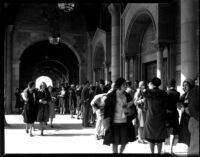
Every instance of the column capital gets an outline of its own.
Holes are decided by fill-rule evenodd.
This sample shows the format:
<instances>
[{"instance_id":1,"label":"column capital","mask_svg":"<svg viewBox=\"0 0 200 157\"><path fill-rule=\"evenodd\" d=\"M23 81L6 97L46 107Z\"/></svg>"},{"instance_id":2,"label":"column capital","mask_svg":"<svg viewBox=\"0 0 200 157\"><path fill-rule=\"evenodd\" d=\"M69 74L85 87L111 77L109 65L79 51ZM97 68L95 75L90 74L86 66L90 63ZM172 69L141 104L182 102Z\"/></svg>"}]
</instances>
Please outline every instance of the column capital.
<instances>
[{"instance_id":1,"label":"column capital","mask_svg":"<svg viewBox=\"0 0 200 157\"><path fill-rule=\"evenodd\" d=\"M120 14L121 10L121 8L120 4L116 3L112 3L108 6L108 10L112 16L113 15Z\"/></svg>"},{"instance_id":2,"label":"column capital","mask_svg":"<svg viewBox=\"0 0 200 157\"><path fill-rule=\"evenodd\" d=\"M167 46L167 43L155 41L151 42L154 48L159 49L161 51L163 51L165 46Z\"/></svg>"}]
</instances>

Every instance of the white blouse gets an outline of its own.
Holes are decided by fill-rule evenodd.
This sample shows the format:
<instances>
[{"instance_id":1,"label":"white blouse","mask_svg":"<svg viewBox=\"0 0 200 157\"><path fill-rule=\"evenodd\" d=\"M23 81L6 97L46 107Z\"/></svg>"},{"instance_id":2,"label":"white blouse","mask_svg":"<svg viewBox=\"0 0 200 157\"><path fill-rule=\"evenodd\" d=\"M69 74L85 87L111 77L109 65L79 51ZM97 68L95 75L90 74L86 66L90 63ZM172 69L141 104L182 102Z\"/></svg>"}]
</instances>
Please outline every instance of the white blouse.
<instances>
[{"instance_id":1,"label":"white blouse","mask_svg":"<svg viewBox=\"0 0 200 157\"><path fill-rule=\"evenodd\" d=\"M120 93L117 89L116 94L117 99L115 109L114 119L114 123L126 123L127 121L126 115L124 113L123 106L122 108L123 104L126 105L127 105L127 100L125 95Z\"/></svg>"}]
</instances>

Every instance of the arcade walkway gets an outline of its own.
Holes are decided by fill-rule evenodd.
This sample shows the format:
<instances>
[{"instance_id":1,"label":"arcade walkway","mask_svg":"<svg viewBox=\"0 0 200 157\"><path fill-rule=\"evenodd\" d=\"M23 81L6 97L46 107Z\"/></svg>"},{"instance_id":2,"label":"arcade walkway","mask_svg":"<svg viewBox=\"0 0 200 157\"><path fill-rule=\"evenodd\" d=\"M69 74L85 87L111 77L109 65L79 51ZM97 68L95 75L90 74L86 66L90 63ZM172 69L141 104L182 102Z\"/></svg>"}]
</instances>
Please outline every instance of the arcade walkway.
<instances>
[{"instance_id":1,"label":"arcade walkway","mask_svg":"<svg viewBox=\"0 0 200 157\"><path fill-rule=\"evenodd\" d=\"M44 136L40 136L39 125L36 123L35 130L33 133L34 136L32 137L25 133L25 125L23 124L23 120L21 115L6 115L6 121L10 124L5 129L5 153L13 154L22 154L26 153L30 154L40 153L38 154L46 153L44 154L51 153L51 154L58 153L100 153L111 153L111 147L103 145L103 140L96 141L94 137L94 128L83 128L81 125L81 120L71 119L69 115L56 115L54 122L54 129L47 126L44 132ZM125 153L138 153L138 154L142 153L147 154L145 153L150 153L149 144L140 144L136 141L128 144L124 152ZM185 145L178 143L174 148L175 153L179 154L180 156L184 156L186 153L186 149ZM169 151L169 145L166 146L166 151Z\"/></svg>"}]
</instances>

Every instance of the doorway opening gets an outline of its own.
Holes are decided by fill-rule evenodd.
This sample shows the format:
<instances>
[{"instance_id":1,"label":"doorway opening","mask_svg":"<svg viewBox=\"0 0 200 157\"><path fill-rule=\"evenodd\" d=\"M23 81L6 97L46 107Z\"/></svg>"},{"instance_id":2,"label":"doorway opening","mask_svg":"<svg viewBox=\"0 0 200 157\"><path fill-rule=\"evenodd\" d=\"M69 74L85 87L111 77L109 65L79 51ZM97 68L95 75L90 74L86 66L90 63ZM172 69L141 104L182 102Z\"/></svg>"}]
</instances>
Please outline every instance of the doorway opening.
<instances>
[{"instance_id":1,"label":"doorway opening","mask_svg":"<svg viewBox=\"0 0 200 157\"><path fill-rule=\"evenodd\" d=\"M39 90L41 82L45 82L48 88L48 86L53 86L53 82L51 78L47 76L41 76L37 78L35 82L36 88L38 88Z\"/></svg>"}]
</instances>

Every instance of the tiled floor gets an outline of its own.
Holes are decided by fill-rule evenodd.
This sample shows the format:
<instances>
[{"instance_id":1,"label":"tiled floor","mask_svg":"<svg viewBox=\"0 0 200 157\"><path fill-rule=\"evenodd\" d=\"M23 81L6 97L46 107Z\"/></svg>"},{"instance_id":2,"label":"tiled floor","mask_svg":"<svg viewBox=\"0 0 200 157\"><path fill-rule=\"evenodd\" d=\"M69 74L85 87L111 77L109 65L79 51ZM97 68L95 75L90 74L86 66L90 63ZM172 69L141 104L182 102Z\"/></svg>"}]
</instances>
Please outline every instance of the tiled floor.
<instances>
[{"instance_id":1,"label":"tiled floor","mask_svg":"<svg viewBox=\"0 0 200 157\"><path fill-rule=\"evenodd\" d=\"M96 141L94 137L94 128L83 128L81 125L81 120L71 119L69 115L56 115L56 118L54 120L54 129L47 126L44 132L44 136L40 136L39 126L37 122L35 126L35 130L33 133L34 136L32 137L25 133L25 126L23 122L23 119L21 115L6 115L6 120L9 124L9 126L5 127L5 153L13 154L22 154L26 153L30 154L39 153L67 153L65 154L72 153L111 153L111 147L103 145L103 140ZM149 144L139 144L136 140L135 142L129 143L125 149L124 153L129 153L146 154L150 153ZM184 156L186 155L187 148L186 145L178 143L174 148L174 151L177 155ZM165 148L166 152L169 152L169 145L166 145Z\"/></svg>"}]
</instances>

